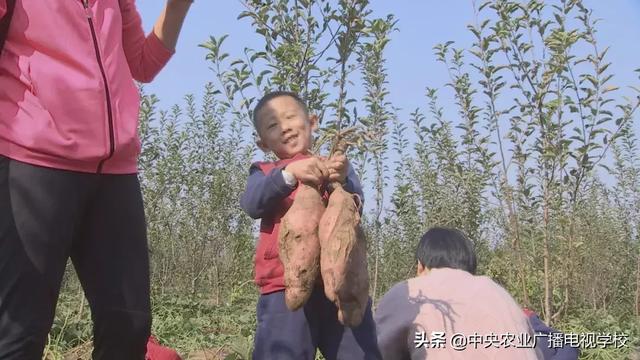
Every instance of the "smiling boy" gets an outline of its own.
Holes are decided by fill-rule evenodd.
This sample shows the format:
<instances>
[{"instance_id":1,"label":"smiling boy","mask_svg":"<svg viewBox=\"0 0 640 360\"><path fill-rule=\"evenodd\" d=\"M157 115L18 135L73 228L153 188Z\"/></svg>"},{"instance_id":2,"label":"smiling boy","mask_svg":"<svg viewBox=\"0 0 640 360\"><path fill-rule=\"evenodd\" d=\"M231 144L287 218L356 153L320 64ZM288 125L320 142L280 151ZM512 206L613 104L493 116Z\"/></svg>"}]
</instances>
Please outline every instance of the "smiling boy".
<instances>
[{"instance_id":1,"label":"smiling boy","mask_svg":"<svg viewBox=\"0 0 640 360\"><path fill-rule=\"evenodd\" d=\"M286 306L284 296L284 269L278 253L278 236L280 221L292 203L299 182L319 187L330 181L339 181L347 192L358 194L363 198L360 182L345 155L334 156L329 160L314 156L310 152L313 131L317 129L318 117L309 114L305 104L297 94L289 92L273 92L264 96L255 107L253 122L259 137L257 144L264 152L272 151L279 160L274 162L258 162L251 166L246 190L240 200L242 209L254 219L261 218L260 233L255 258L255 281L261 291L257 306L258 325L255 337L253 359L306 359L313 360L318 348L327 360L340 359L380 359L370 301L362 322L357 328L348 328L338 322L336 306L325 297L320 280L305 306L295 311L290 311Z\"/></svg>"}]
</instances>

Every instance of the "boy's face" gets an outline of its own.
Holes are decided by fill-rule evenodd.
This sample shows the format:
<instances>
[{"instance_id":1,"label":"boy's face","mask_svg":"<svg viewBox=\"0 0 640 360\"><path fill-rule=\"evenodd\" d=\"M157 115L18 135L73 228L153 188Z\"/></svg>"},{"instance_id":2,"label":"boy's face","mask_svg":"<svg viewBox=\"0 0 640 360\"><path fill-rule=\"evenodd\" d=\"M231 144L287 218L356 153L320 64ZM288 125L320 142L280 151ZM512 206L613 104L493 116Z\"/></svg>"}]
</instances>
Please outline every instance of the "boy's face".
<instances>
[{"instance_id":1,"label":"boy's face","mask_svg":"<svg viewBox=\"0 0 640 360\"><path fill-rule=\"evenodd\" d=\"M267 102L257 115L257 130L260 138L256 144L264 151L272 151L279 159L287 159L301 153L305 153L311 148L312 133L317 127L317 117L313 116L308 116L301 105L293 98L289 96L279 96Z\"/></svg>"}]
</instances>

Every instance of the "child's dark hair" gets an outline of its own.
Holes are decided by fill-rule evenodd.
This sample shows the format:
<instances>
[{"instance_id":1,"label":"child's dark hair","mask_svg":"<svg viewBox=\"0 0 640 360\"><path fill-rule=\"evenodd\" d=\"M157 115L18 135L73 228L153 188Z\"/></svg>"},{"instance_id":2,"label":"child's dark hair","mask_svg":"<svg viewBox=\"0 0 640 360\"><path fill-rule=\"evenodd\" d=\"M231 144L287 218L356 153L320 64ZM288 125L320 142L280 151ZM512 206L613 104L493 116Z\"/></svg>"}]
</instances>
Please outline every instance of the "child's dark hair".
<instances>
[{"instance_id":1,"label":"child's dark hair","mask_svg":"<svg viewBox=\"0 0 640 360\"><path fill-rule=\"evenodd\" d=\"M269 101L275 98L283 96L287 96L293 98L302 108L307 115L308 113L308 109L305 103L299 95L293 92L287 91L274 91L266 94L258 101L254 109L253 114L253 124L257 132L258 129L258 114L265 106Z\"/></svg>"},{"instance_id":2,"label":"child's dark hair","mask_svg":"<svg viewBox=\"0 0 640 360\"><path fill-rule=\"evenodd\" d=\"M440 227L435 227L428 230L422 237L416 251L416 258L425 267L431 269L444 267L463 270L475 275L477 265L476 255L472 242L466 237L464 233L456 229Z\"/></svg>"}]
</instances>

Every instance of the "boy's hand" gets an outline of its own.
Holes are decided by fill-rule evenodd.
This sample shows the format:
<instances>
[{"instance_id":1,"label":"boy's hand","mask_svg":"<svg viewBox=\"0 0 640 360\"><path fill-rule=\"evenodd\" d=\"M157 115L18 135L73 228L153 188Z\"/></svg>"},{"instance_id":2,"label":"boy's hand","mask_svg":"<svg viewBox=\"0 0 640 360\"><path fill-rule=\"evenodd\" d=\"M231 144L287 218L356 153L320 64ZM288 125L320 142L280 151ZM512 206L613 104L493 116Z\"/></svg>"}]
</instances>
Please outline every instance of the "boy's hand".
<instances>
[{"instance_id":1,"label":"boy's hand","mask_svg":"<svg viewBox=\"0 0 640 360\"><path fill-rule=\"evenodd\" d=\"M327 160L327 166L329 173L329 180L337 182L344 184L346 180L348 169L349 162L346 156L342 154L338 154L333 156Z\"/></svg>"},{"instance_id":2,"label":"boy's hand","mask_svg":"<svg viewBox=\"0 0 640 360\"><path fill-rule=\"evenodd\" d=\"M318 186L322 185L329 175L329 170L323 161L320 158L312 157L307 159L296 161L287 165L284 169L288 172L292 174L295 178L304 183L310 183Z\"/></svg>"}]
</instances>

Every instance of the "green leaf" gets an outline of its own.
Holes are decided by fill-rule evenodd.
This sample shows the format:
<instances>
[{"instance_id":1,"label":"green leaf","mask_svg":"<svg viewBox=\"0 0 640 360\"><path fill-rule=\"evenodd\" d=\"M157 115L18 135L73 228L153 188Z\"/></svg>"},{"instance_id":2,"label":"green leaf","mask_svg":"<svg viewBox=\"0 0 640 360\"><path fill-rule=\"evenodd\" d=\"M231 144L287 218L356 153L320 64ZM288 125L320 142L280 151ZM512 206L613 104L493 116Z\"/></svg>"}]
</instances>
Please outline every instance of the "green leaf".
<instances>
[{"instance_id":1,"label":"green leaf","mask_svg":"<svg viewBox=\"0 0 640 360\"><path fill-rule=\"evenodd\" d=\"M238 15L237 20L239 20L246 17L253 17L254 15L255 14L249 11L244 11L239 14L241 15Z\"/></svg>"}]
</instances>

